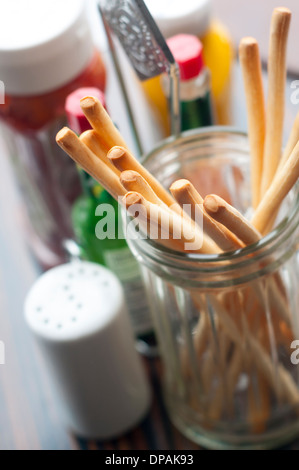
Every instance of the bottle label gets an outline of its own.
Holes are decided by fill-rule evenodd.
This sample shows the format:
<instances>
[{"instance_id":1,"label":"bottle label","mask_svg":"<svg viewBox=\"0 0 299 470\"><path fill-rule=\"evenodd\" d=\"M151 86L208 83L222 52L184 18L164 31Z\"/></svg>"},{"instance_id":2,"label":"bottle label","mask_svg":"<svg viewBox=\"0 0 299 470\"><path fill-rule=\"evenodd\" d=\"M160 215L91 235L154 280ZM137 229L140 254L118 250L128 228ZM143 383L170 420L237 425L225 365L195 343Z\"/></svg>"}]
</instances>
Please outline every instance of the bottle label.
<instances>
[{"instance_id":1,"label":"bottle label","mask_svg":"<svg viewBox=\"0 0 299 470\"><path fill-rule=\"evenodd\" d=\"M104 259L107 267L115 273L121 282L127 282L140 277L140 272L139 267L137 262L130 251L126 246L125 248L118 249L106 251L104 253Z\"/></svg>"},{"instance_id":2,"label":"bottle label","mask_svg":"<svg viewBox=\"0 0 299 470\"><path fill-rule=\"evenodd\" d=\"M148 333L153 330L151 317L144 285L141 276L140 267L128 247L114 250L105 251L103 255L106 266L116 275L123 284L125 296L128 307L130 313L135 334L139 335Z\"/></svg>"}]
</instances>

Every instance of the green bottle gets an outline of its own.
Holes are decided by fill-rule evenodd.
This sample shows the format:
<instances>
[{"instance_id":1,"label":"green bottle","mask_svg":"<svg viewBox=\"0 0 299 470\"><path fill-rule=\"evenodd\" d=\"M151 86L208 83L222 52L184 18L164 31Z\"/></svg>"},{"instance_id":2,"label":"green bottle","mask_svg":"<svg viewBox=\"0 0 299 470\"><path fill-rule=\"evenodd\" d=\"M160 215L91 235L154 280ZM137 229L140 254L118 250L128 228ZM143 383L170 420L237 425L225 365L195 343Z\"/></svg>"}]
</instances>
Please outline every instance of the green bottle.
<instances>
[{"instance_id":1,"label":"green bottle","mask_svg":"<svg viewBox=\"0 0 299 470\"><path fill-rule=\"evenodd\" d=\"M203 59L203 47L201 42L196 36L185 34L181 34L170 38L167 42L169 47L180 69L180 92L181 114L181 130L184 131L201 127L210 126L214 124L214 118L211 94L211 82L210 71L205 67ZM162 78L162 83L164 91L167 97L169 96L169 78L165 74Z\"/></svg>"},{"instance_id":2,"label":"green bottle","mask_svg":"<svg viewBox=\"0 0 299 470\"><path fill-rule=\"evenodd\" d=\"M144 286L141 276L139 264L132 254L123 235L121 220L121 210L116 200L106 191L89 175L79 167L78 169L83 189L83 193L74 204L72 211L72 219L76 240L80 248L82 258L105 266L117 275L123 286L127 304L136 337L147 340L152 338L153 332L152 322ZM79 106L80 99L86 96L97 96L104 105L104 95L97 89L79 89L67 98L66 107L69 123L73 130L79 134L91 128Z\"/></svg>"}]
</instances>

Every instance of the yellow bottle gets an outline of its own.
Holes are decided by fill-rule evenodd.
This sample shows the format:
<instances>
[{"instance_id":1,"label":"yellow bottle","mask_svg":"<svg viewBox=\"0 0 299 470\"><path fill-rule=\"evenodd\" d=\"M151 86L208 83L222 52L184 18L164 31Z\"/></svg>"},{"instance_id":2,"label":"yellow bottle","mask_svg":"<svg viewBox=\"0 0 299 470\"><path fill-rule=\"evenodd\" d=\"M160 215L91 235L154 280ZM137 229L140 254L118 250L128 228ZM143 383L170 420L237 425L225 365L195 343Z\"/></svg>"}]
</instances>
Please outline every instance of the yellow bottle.
<instances>
[{"instance_id":1,"label":"yellow bottle","mask_svg":"<svg viewBox=\"0 0 299 470\"><path fill-rule=\"evenodd\" d=\"M217 124L224 125L231 124L232 117L231 114L231 102L232 80L232 68L234 57L234 52L229 33L226 28L218 20L213 20L207 33L201 38L203 45L204 59L206 66L210 69L212 77L212 82L211 86L216 114Z\"/></svg>"},{"instance_id":2,"label":"yellow bottle","mask_svg":"<svg viewBox=\"0 0 299 470\"><path fill-rule=\"evenodd\" d=\"M166 39L177 34L183 33L197 35L202 42L204 47L204 59L206 66L210 69L212 77L212 93L215 111L216 124L226 125L231 124L231 98L232 76L232 68L234 57L234 52L229 32L219 21L212 19L211 0L170 0L146 0L147 5L158 26ZM162 124L165 129L165 135L169 135L170 131L169 120L168 104L161 87L160 76L143 82L143 86L152 105L156 109Z\"/></svg>"}]
</instances>

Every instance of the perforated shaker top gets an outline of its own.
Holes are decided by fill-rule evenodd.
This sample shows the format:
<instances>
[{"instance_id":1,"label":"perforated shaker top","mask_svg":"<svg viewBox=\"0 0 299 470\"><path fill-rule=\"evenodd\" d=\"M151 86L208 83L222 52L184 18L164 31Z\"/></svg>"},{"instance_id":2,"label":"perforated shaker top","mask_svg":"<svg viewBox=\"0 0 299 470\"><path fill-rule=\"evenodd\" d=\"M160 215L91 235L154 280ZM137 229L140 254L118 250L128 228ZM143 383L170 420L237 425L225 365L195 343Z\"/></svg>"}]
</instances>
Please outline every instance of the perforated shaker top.
<instances>
[{"instance_id":1,"label":"perforated shaker top","mask_svg":"<svg viewBox=\"0 0 299 470\"><path fill-rule=\"evenodd\" d=\"M28 295L25 304L25 317L30 327L37 335L52 341L70 341L85 337L105 328L120 314L126 309L122 287L115 275L105 268L93 263L76 261L53 269L42 276L34 285Z\"/></svg>"}]
</instances>

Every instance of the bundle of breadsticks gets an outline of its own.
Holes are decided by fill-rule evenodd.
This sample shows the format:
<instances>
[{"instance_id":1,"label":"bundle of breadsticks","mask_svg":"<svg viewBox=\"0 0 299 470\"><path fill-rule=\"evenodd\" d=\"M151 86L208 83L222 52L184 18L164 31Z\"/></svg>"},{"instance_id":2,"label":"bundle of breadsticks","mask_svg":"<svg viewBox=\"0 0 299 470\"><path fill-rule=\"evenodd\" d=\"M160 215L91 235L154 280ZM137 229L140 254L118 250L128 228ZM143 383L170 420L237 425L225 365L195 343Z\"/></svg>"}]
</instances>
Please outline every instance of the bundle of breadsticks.
<instances>
[{"instance_id":1,"label":"bundle of breadsticks","mask_svg":"<svg viewBox=\"0 0 299 470\"><path fill-rule=\"evenodd\" d=\"M200 188L196 188L187 180L174 181L168 192L159 181L142 166L132 154L100 102L95 97L87 97L81 100L81 107L92 128L79 137L66 127L57 134L57 142L65 152L102 185L115 199L120 200L131 216L137 217L135 207L143 207L142 230L150 236L150 228L153 221L157 224L158 242L176 251L185 252L190 241L199 241L200 248L190 251L215 255L225 252L232 252L256 243L271 229L282 202L295 185L299 177L299 115L296 120L283 156L281 156L285 83L286 77L286 46L291 13L287 9L279 8L274 11L271 25L269 67L269 92L267 110L265 106L258 43L252 38L242 39L240 47L240 59L243 71L247 101L251 155L253 216L250 222L218 195L200 196ZM263 286L256 283L237 292L214 295L191 292L190 296L200 315L198 324L191 339L199 370L194 379L194 361L190 362L190 343L181 352L181 369L178 373L186 383L195 384L194 393L189 391L190 405L205 415L205 419L214 424L227 413L233 413L236 386L243 371L251 378L248 388L248 422L256 432L264 431L275 403L285 403L295 406L299 406L299 388L287 367L275 359L275 349L268 336L276 337L276 346L283 346L288 352L294 337L291 314L285 287L277 272L268 278L268 294L271 322L271 336L269 332L269 312L265 312ZM220 365L215 366L215 350L212 346L210 316L207 302L213 307L215 317L213 321L219 340ZM169 238L163 237L162 222L166 218L168 222ZM202 214L203 223L201 227L196 223L198 210ZM176 238L177 228L184 225L180 238ZM192 208L191 213L187 214L182 210L185 205ZM244 361L244 343L250 352ZM199 389L202 396L196 396Z\"/></svg>"}]
</instances>

